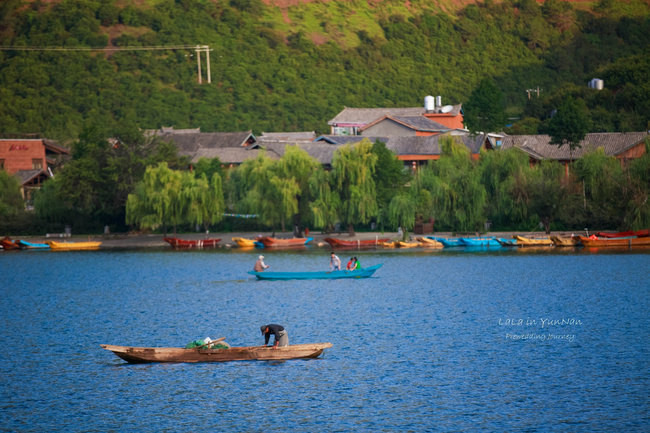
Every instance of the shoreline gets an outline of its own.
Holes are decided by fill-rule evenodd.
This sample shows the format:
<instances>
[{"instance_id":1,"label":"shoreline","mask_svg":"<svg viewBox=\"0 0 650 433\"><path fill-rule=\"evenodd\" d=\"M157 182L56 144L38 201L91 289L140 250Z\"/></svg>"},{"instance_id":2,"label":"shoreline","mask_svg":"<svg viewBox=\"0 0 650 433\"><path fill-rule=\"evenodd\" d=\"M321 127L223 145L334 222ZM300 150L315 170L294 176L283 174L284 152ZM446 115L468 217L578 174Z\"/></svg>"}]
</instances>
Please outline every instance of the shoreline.
<instances>
[{"instance_id":1,"label":"shoreline","mask_svg":"<svg viewBox=\"0 0 650 433\"><path fill-rule=\"evenodd\" d=\"M30 242L41 243L49 240L62 242L101 241L101 248L133 248L162 247L170 245L162 239L166 236L161 234L127 233L114 233L116 234L84 235L75 235L65 236L61 234L49 234L45 236L34 236L10 237L14 240L24 239ZM439 232L420 234L408 233L411 238L419 237L434 236L450 238L455 237L492 237L512 239L513 235L520 235L529 237L550 236L554 235L567 236L574 234L580 234L584 232L553 231L548 235L543 232L523 232L509 231L507 232L468 233ZM392 240L401 240L401 236L396 232L358 232L351 236L346 232L324 233L319 232L315 233L310 232L308 236L313 238L310 244L329 248L329 244L323 240L328 237L332 237L347 240L371 240L379 238L388 238ZM260 236L271 236L271 233L247 232L241 232L211 233L177 233L176 237L191 240L196 240L208 238L220 238L219 247L237 247L236 243L232 241L232 237L242 237L251 239ZM288 232L275 233L276 238L292 238L292 233ZM168 233L167 237L173 237L174 233Z\"/></svg>"}]
</instances>

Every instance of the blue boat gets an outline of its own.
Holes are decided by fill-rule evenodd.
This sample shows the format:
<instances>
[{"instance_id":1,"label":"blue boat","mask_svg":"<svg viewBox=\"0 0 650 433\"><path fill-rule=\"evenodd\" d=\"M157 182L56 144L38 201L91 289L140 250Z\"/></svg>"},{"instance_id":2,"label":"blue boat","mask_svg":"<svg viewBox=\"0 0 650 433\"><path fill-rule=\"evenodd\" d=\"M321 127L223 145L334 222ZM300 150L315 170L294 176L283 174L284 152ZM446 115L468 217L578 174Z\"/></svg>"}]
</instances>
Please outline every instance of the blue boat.
<instances>
[{"instance_id":1,"label":"blue boat","mask_svg":"<svg viewBox=\"0 0 650 433\"><path fill-rule=\"evenodd\" d=\"M49 249L51 245L44 243L34 243L23 240L19 240L15 242L19 245L20 249Z\"/></svg>"},{"instance_id":2,"label":"blue boat","mask_svg":"<svg viewBox=\"0 0 650 433\"><path fill-rule=\"evenodd\" d=\"M462 242L461 244L460 238L449 238L441 237L427 236L427 238L435 240L442 243L445 247L458 247L465 246Z\"/></svg>"},{"instance_id":3,"label":"blue boat","mask_svg":"<svg viewBox=\"0 0 650 433\"><path fill-rule=\"evenodd\" d=\"M499 242L495 237L478 237L474 238L459 238L460 242L465 246L474 247L492 247L499 248L502 246Z\"/></svg>"},{"instance_id":4,"label":"blue boat","mask_svg":"<svg viewBox=\"0 0 650 433\"><path fill-rule=\"evenodd\" d=\"M284 280L299 279L303 280L314 279L324 279L367 278L372 276L376 270L380 268L382 264L372 266L355 270L326 271L304 272L275 272L265 271L261 272L249 271L248 273L255 276L260 280Z\"/></svg>"}]
</instances>

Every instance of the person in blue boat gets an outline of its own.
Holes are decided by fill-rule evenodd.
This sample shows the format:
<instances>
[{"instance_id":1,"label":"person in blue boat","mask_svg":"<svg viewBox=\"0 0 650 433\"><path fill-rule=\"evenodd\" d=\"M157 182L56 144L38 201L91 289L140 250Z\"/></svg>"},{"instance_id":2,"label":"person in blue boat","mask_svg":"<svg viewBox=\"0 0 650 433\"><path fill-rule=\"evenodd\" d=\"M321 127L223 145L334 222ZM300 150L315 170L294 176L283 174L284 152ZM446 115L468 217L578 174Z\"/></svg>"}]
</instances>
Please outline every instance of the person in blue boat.
<instances>
[{"instance_id":1,"label":"person in blue boat","mask_svg":"<svg viewBox=\"0 0 650 433\"><path fill-rule=\"evenodd\" d=\"M330 271L339 270L341 270L341 261L339 257L335 255L335 254L332 250L331 254L330 263Z\"/></svg>"},{"instance_id":2,"label":"person in blue boat","mask_svg":"<svg viewBox=\"0 0 650 433\"><path fill-rule=\"evenodd\" d=\"M352 269L354 270L358 270L361 269L361 266L359 261L357 257L354 257L354 265Z\"/></svg>"},{"instance_id":3,"label":"person in blue boat","mask_svg":"<svg viewBox=\"0 0 650 433\"><path fill-rule=\"evenodd\" d=\"M265 340L265 346L268 344L271 334L273 334L275 339L273 346L273 348L289 346L289 342L288 333L282 325L274 324L269 324L267 325L263 325L260 327L261 331L264 336Z\"/></svg>"},{"instance_id":4,"label":"person in blue boat","mask_svg":"<svg viewBox=\"0 0 650 433\"><path fill-rule=\"evenodd\" d=\"M348 262L346 266L346 270L351 270L355 269L355 258L353 257L351 257Z\"/></svg>"},{"instance_id":5,"label":"person in blue boat","mask_svg":"<svg viewBox=\"0 0 650 433\"><path fill-rule=\"evenodd\" d=\"M270 266L268 265L266 265L263 260L264 260L264 256L262 255L260 255L254 266L254 271L257 272L262 272Z\"/></svg>"}]
</instances>

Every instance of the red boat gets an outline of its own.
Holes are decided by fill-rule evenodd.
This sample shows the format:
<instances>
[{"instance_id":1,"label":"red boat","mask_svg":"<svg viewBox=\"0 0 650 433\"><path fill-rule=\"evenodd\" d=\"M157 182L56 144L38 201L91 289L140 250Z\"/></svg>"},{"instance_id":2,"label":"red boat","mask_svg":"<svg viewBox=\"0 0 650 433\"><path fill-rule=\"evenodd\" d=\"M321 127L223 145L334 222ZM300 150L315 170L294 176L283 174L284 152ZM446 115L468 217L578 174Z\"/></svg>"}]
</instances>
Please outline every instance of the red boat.
<instances>
[{"instance_id":1,"label":"red boat","mask_svg":"<svg viewBox=\"0 0 650 433\"><path fill-rule=\"evenodd\" d=\"M650 236L638 237L633 236L631 237L607 238L597 237L588 237L580 236L581 243L586 247L626 247L628 248L640 246L650 246Z\"/></svg>"},{"instance_id":2,"label":"red boat","mask_svg":"<svg viewBox=\"0 0 650 433\"><path fill-rule=\"evenodd\" d=\"M13 250L20 249L20 247L17 243L13 241L8 237L3 237L5 238L0 239L0 244L4 250Z\"/></svg>"},{"instance_id":3,"label":"red boat","mask_svg":"<svg viewBox=\"0 0 650 433\"><path fill-rule=\"evenodd\" d=\"M262 243L266 247L285 247L304 246L314 238L296 238L284 239L269 237L262 237L256 240Z\"/></svg>"},{"instance_id":4,"label":"red boat","mask_svg":"<svg viewBox=\"0 0 650 433\"><path fill-rule=\"evenodd\" d=\"M629 231L614 233L603 232L599 232L596 234L598 237L611 238L618 238L635 236L638 237L646 237L650 236L650 229L644 229L636 231Z\"/></svg>"},{"instance_id":5,"label":"red boat","mask_svg":"<svg viewBox=\"0 0 650 433\"><path fill-rule=\"evenodd\" d=\"M390 240L387 238L383 238L363 240L345 240L334 238L325 238L324 241L328 243L331 247L336 248L372 248L382 246L384 242L388 242Z\"/></svg>"},{"instance_id":6,"label":"red boat","mask_svg":"<svg viewBox=\"0 0 650 433\"><path fill-rule=\"evenodd\" d=\"M216 247L221 239L219 238L210 238L195 240L188 240L182 239L175 237L165 237L163 240L169 243L173 248L178 249L184 249L195 248L199 249L204 248L209 248Z\"/></svg>"}]
</instances>

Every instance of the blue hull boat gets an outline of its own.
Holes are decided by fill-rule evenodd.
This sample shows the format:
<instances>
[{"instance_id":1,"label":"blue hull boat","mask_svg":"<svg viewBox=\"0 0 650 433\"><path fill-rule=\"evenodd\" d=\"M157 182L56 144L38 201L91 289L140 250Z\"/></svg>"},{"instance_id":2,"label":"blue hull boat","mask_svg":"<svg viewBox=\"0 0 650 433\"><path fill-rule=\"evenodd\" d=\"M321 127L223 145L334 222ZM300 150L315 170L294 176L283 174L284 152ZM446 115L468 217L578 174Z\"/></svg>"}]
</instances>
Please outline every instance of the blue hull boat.
<instances>
[{"instance_id":1,"label":"blue hull boat","mask_svg":"<svg viewBox=\"0 0 650 433\"><path fill-rule=\"evenodd\" d=\"M447 238L441 237L427 236L427 238L435 240L441 243L446 247L461 247L466 245L460 242L462 241L458 238Z\"/></svg>"},{"instance_id":2,"label":"blue hull boat","mask_svg":"<svg viewBox=\"0 0 650 433\"><path fill-rule=\"evenodd\" d=\"M17 243L21 249L49 249L51 245L44 243L34 243L23 240L19 240L15 243Z\"/></svg>"},{"instance_id":3,"label":"blue hull boat","mask_svg":"<svg viewBox=\"0 0 650 433\"><path fill-rule=\"evenodd\" d=\"M248 273L255 276L260 280L283 280L300 279L304 280L313 279L324 279L367 278L372 276L376 270L380 268L382 264L372 266L351 271L346 270L336 271L297 272L273 272L267 271L261 272L249 271Z\"/></svg>"},{"instance_id":4,"label":"blue hull boat","mask_svg":"<svg viewBox=\"0 0 650 433\"><path fill-rule=\"evenodd\" d=\"M465 246L474 247L492 247L499 248L502 246L497 239L493 237L487 238L459 238L460 242Z\"/></svg>"}]
</instances>

